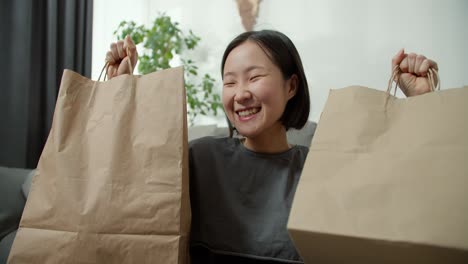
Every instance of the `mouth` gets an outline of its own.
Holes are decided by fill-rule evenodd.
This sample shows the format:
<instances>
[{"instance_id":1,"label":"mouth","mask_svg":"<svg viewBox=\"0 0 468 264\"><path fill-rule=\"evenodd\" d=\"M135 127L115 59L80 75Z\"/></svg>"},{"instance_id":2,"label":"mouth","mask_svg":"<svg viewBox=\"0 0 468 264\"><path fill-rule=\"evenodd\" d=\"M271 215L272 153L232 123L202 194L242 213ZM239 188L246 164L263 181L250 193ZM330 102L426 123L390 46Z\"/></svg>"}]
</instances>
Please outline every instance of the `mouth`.
<instances>
[{"instance_id":1,"label":"mouth","mask_svg":"<svg viewBox=\"0 0 468 264\"><path fill-rule=\"evenodd\" d=\"M236 111L235 111L239 118L239 120L244 121L252 119L259 111L260 113L261 107L253 107L251 108L247 108Z\"/></svg>"}]
</instances>

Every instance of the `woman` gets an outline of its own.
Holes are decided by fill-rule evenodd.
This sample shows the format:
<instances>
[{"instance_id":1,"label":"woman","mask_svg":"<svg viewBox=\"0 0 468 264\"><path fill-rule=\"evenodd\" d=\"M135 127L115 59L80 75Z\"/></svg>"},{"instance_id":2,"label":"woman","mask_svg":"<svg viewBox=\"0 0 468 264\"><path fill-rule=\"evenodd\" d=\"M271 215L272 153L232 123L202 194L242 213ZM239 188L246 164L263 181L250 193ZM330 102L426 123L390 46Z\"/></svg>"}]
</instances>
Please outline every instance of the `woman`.
<instances>
[{"instance_id":1,"label":"woman","mask_svg":"<svg viewBox=\"0 0 468 264\"><path fill-rule=\"evenodd\" d=\"M190 186L192 210L191 253L192 263L302 263L301 259L288 235L286 226L294 194L308 150L302 146L293 146L287 143L286 131L290 128L301 129L308 120L309 108L309 95L307 82L300 57L294 45L288 37L278 31L264 30L243 33L234 39L228 46L222 59L221 71L223 82L222 100L226 114L243 139L233 138L216 138L208 137L195 140L190 143L189 159L190 163ZM437 69L436 63L422 56L414 54L406 54L401 49L394 58L392 64L401 68L400 87L407 96L419 95L431 91L426 75L430 67ZM113 43L106 57L110 64L108 71L109 78L122 74L129 73L126 50L129 49L131 62L135 67L137 55L136 47L128 36L124 41Z\"/></svg>"}]
</instances>

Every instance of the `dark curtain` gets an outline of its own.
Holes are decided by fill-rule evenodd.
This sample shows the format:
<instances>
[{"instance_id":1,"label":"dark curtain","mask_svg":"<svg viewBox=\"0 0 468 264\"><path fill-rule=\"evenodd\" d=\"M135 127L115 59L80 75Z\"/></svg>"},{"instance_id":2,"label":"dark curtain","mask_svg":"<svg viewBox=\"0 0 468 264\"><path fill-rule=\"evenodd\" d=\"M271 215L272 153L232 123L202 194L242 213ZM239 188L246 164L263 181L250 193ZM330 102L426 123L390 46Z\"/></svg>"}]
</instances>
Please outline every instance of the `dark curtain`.
<instances>
[{"instance_id":1,"label":"dark curtain","mask_svg":"<svg viewBox=\"0 0 468 264\"><path fill-rule=\"evenodd\" d=\"M0 7L0 55L0 166L28 168L35 168L50 130L56 99L63 70L70 69L88 77L91 77L91 58L92 18L93 0L1 0Z\"/></svg>"}]
</instances>

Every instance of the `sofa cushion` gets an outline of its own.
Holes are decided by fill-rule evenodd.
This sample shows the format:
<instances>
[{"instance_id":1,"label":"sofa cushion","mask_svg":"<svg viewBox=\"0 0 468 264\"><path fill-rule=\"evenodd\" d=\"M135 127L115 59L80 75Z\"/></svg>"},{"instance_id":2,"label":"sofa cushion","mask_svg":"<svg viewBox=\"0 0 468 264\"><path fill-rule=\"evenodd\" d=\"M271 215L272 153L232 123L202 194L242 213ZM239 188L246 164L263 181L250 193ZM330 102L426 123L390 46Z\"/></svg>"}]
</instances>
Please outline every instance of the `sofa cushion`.
<instances>
[{"instance_id":1,"label":"sofa cushion","mask_svg":"<svg viewBox=\"0 0 468 264\"><path fill-rule=\"evenodd\" d=\"M11 232L3 238L0 242L0 264L5 263L7 263L7 261L13 242L15 238L17 230L16 232L16 230L12 232Z\"/></svg>"},{"instance_id":2,"label":"sofa cushion","mask_svg":"<svg viewBox=\"0 0 468 264\"><path fill-rule=\"evenodd\" d=\"M294 129L290 129L287 133L288 142L291 144L296 145L300 145L308 147L310 147L312 139L316 129L317 123L310 121L308 121L304 127L302 129L298 130Z\"/></svg>"},{"instance_id":3,"label":"sofa cushion","mask_svg":"<svg viewBox=\"0 0 468 264\"><path fill-rule=\"evenodd\" d=\"M0 199L1 203L0 212L0 240L18 227L25 204L25 200L22 191L22 185L25 179L31 170L23 169L0 167Z\"/></svg>"},{"instance_id":4,"label":"sofa cushion","mask_svg":"<svg viewBox=\"0 0 468 264\"><path fill-rule=\"evenodd\" d=\"M36 170L31 170L28 174L23 184L22 185L22 192L25 199L27 200L29 192L30 192L32 181L33 178L36 173Z\"/></svg>"}]
</instances>

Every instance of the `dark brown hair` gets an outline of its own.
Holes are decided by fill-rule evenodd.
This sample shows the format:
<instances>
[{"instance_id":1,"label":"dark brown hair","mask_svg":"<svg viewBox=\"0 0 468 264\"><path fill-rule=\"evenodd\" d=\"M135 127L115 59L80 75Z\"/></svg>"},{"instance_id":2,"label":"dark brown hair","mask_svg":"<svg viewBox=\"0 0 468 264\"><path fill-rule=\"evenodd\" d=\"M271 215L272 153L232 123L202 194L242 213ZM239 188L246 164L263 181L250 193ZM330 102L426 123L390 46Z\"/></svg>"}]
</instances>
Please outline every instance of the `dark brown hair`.
<instances>
[{"instance_id":1,"label":"dark brown hair","mask_svg":"<svg viewBox=\"0 0 468 264\"><path fill-rule=\"evenodd\" d=\"M298 79L298 85L296 88L296 94L288 101L283 114L280 120L287 130L290 128L301 129L306 123L308 119L310 108L310 101L307 81L301 60L296 48L292 42L287 36L280 32L272 30L263 30L259 31L251 31L242 33L230 42L225 51L222 59L221 70L222 77L224 74L224 68L227 57L232 50L246 41L252 41L259 45L259 46L271 60L281 71L285 80L289 79L295 74Z\"/></svg>"}]
</instances>

